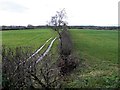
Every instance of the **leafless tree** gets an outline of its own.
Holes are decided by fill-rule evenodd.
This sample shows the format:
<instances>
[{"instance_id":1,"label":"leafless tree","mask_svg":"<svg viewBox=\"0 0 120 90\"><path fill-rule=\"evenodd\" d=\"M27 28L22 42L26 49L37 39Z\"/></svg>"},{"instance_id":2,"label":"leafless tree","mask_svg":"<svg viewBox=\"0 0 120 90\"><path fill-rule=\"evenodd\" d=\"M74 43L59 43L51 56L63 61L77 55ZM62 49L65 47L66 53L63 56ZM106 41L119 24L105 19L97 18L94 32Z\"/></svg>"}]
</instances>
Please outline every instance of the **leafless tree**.
<instances>
[{"instance_id":1,"label":"leafless tree","mask_svg":"<svg viewBox=\"0 0 120 90\"><path fill-rule=\"evenodd\" d=\"M65 25L63 24L67 24L67 22L65 20L67 16L66 17L66 13L65 9L60 10L62 11L57 11L54 17L53 15L51 18L51 21L49 22L49 26L51 26L53 30L57 31L57 32L61 38L60 32L64 29L61 28Z\"/></svg>"},{"instance_id":2,"label":"leafless tree","mask_svg":"<svg viewBox=\"0 0 120 90\"><path fill-rule=\"evenodd\" d=\"M69 60L68 56L69 57L72 53L72 50L73 46L72 48L72 43L68 30L66 21L64 20L66 17L66 13L64 8L63 10L59 11L57 11L56 15L52 17L51 18L50 24L48 25L51 25L52 29L56 31L57 31L57 32L59 35L59 41L60 39L59 47L60 61L61 61L59 66L61 66L61 64L62 62L62 66L65 68L61 68L60 72L61 71L65 73L70 72L68 71L73 70L69 68L73 67L72 68L74 69L76 66L74 68L74 65L76 65L75 60L74 62ZM73 62L73 64L70 63Z\"/></svg>"},{"instance_id":3,"label":"leafless tree","mask_svg":"<svg viewBox=\"0 0 120 90\"><path fill-rule=\"evenodd\" d=\"M65 20L64 20L66 17L66 12L64 8L63 10L59 11L57 11L55 16L51 17L51 22L50 20L49 24L52 28L53 30L57 31L58 35L59 35L60 45L60 54L64 54L62 53L64 49L64 51L67 49L64 41L64 38L66 42L67 42L71 41L67 39L69 39L69 36L67 32L67 25L65 24L67 24ZM69 45L69 44L68 43L68 45Z\"/></svg>"}]
</instances>

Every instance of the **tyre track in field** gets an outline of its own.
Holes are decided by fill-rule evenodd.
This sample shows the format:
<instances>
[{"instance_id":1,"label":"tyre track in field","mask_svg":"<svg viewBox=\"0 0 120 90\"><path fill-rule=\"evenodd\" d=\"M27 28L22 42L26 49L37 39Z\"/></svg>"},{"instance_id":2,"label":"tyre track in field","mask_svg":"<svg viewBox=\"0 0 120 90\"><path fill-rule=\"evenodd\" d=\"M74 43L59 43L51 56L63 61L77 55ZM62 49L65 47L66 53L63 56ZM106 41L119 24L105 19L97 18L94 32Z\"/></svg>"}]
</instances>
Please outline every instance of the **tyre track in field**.
<instances>
[{"instance_id":1,"label":"tyre track in field","mask_svg":"<svg viewBox=\"0 0 120 90\"><path fill-rule=\"evenodd\" d=\"M43 59L48 53L53 45L53 44L57 38L56 36L51 42L49 46L46 50L42 55L43 56L40 56L36 62L37 63Z\"/></svg>"},{"instance_id":2,"label":"tyre track in field","mask_svg":"<svg viewBox=\"0 0 120 90\"><path fill-rule=\"evenodd\" d=\"M50 38L37 50L25 61L20 63L19 64L16 68L15 71L19 68L19 66L28 61L30 60L28 59L30 59L40 52L45 46L52 38L53 37ZM49 46L46 50L44 54L43 52L43 55L39 57L39 59L35 61L36 64L40 61L47 55L51 48L53 44L57 38L56 36L51 42L49 45ZM31 66L30 65L30 67L31 67Z\"/></svg>"},{"instance_id":3,"label":"tyre track in field","mask_svg":"<svg viewBox=\"0 0 120 90\"><path fill-rule=\"evenodd\" d=\"M48 39L43 45L30 56L27 60L31 59L31 58L41 51L45 46L52 38L52 37Z\"/></svg>"},{"instance_id":4,"label":"tyre track in field","mask_svg":"<svg viewBox=\"0 0 120 90\"><path fill-rule=\"evenodd\" d=\"M53 44L57 38L58 37L55 37L48 46L48 47L44 52L44 53L40 55L38 59L36 60L36 64L37 63L43 59L49 52L50 51L52 46L53 46ZM46 45L52 38L53 37L50 38L38 49L26 60L29 60L30 59L39 53Z\"/></svg>"}]
</instances>

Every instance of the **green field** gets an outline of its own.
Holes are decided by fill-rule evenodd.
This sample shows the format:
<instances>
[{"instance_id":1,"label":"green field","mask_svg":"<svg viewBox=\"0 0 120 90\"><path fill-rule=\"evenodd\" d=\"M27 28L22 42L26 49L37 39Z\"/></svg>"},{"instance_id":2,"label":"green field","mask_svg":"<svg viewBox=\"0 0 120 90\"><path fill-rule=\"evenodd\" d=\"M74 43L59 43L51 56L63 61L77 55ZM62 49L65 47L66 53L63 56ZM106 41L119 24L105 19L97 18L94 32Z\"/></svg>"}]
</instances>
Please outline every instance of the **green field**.
<instances>
[{"instance_id":1,"label":"green field","mask_svg":"<svg viewBox=\"0 0 120 90\"><path fill-rule=\"evenodd\" d=\"M103 30L104 31L100 30L96 31L97 30L71 30L72 37L75 47L76 51L77 49L79 53L83 55L81 56L84 56L85 59L85 56L88 56L89 58L99 60L97 59L103 60L107 60L106 62L116 63L115 64L118 62L118 32L116 31L109 31L111 30L107 31ZM87 57L86 58L87 60Z\"/></svg>"},{"instance_id":2,"label":"green field","mask_svg":"<svg viewBox=\"0 0 120 90\"><path fill-rule=\"evenodd\" d=\"M83 59L84 62L86 66L82 69L79 68L77 72L75 72L77 76L72 75L75 77L77 77L75 81L75 78L73 78L74 80L69 85L69 87L92 87L117 87L118 83L117 84L118 78L118 31L102 30L71 30L71 34L74 45L75 50L79 55L81 59Z\"/></svg>"},{"instance_id":3,"label":"green field","mask_svg":"<svg viewBox=\"0 0 120 90\"><path fill-rule=\"evenodd\" d=\"M2 45L4 45L8 47L12 47L13 48L22 46L26 47L25 46L31 47L35 49L39 48L40 46L44 44L46 40L47 40L51 37L53 37L53 39L56 35L57 34L53 31L45 29L42 29L38 30L40 29L36 29L34 30L17 30L3 31L2 34Z\"/></svg>"},{"instance_id":4,"label":"green field","mask_svg":"<svg viewBox=\"0 0 120 90\"><path fill-rule=\"evenodd\" d=\"M74 51L79 55L80 61L81 62L83 63L83 66L79 66L69 77L68 75L68 79L65 83L65 87L73 87L77 88L82 87L89 87L93 88L100 87L117 87L118 75L118 33L117 31L103 30L83 30L72 29L70 32L74 47ZM13 48L19 46L27 46L34 47L34 49L36 49L41 46L44 42L52 36L55 37L56 35L56 33L50 30L42 29L38 30L22 30L4 31L2 33L2 44L8 47L12 47ZM57 48L57 44L56 43L54 47ZM82 58L82 62L81 60Z\"/></svg>"}]
</instances>

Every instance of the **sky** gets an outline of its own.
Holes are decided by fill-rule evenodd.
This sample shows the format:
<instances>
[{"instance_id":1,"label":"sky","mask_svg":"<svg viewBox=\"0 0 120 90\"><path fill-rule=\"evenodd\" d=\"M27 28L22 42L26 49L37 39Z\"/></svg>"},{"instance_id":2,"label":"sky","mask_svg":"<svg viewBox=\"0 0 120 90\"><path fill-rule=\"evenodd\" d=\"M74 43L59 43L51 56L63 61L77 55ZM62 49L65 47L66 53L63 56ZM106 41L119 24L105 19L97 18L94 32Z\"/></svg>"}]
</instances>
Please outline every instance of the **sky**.
<instances>
[{"instance_id":1,"label":"sky","mask_svg":"<svg viewBox=\"0 0 120 90\"><path fill-rule=\"evenodd\" d=\"M64 8L65 8L67 15L66 21L68 22L68 25L85 25L104 26L117 26L118 24L118 4L119 0L0 0L0 26L3 25L22 25L27 26L28 24L35 25L46 25L48 20L49 22L51 18L51 17L55 15L57 10L58 12Z\"/></svg>"}]
</instances>

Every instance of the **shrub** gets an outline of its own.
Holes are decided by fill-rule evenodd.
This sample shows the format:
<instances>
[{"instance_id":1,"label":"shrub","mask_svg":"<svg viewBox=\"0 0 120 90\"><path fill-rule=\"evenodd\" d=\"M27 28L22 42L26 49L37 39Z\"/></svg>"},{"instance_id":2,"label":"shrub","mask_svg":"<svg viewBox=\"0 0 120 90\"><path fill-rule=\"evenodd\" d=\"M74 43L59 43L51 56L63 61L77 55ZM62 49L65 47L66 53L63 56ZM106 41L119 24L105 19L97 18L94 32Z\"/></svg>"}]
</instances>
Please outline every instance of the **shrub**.
<instances>
[{"instance_id":1,"label":"shrub","mask_svg":"<svg viewBox=\"0 0 120 90\"><path fill-rule=\"evenodd\" d=\"M2 50L2 80L3 78L2 83L2 85L3 89L7 90L9 89L13 90L18 89L22 90L20 89L27 89L32 85L30 76L28 72L28 71L30 72L34 71L35 72L34 60L31 60L27 61L27 59L30 54L29 51L30 53L30 48L25 48L17 47L15 50L10 48L3 47Z\"/></svg>"},{"instance_id":2,"label":"shrub","mask_svg":"<svg viewBox=\"0 0 120 90\"><path fill-rule=\"evenodd\" d=\"M3 47L2 56L2 64L3 62L2 69L2 89L5 90L9 90L7 89L14 90L21 90L28 89L26 90L32 89L30 90L36 89L34 90L41 89L58 88L62 87L61 86L59 74L59 70L56 63L55 58L53 58L50 54L45 57L43 61L42 59L39 63L36 63L38 56L32 57L34 58L29 59L27 58L31 55L30 52L31 52L30 48L17 47L15 50L10 48ZM36 88L35 83L37 83L37 87ZM39 86L41 87L38 87Z\"/></svg>"}]
</instances>

